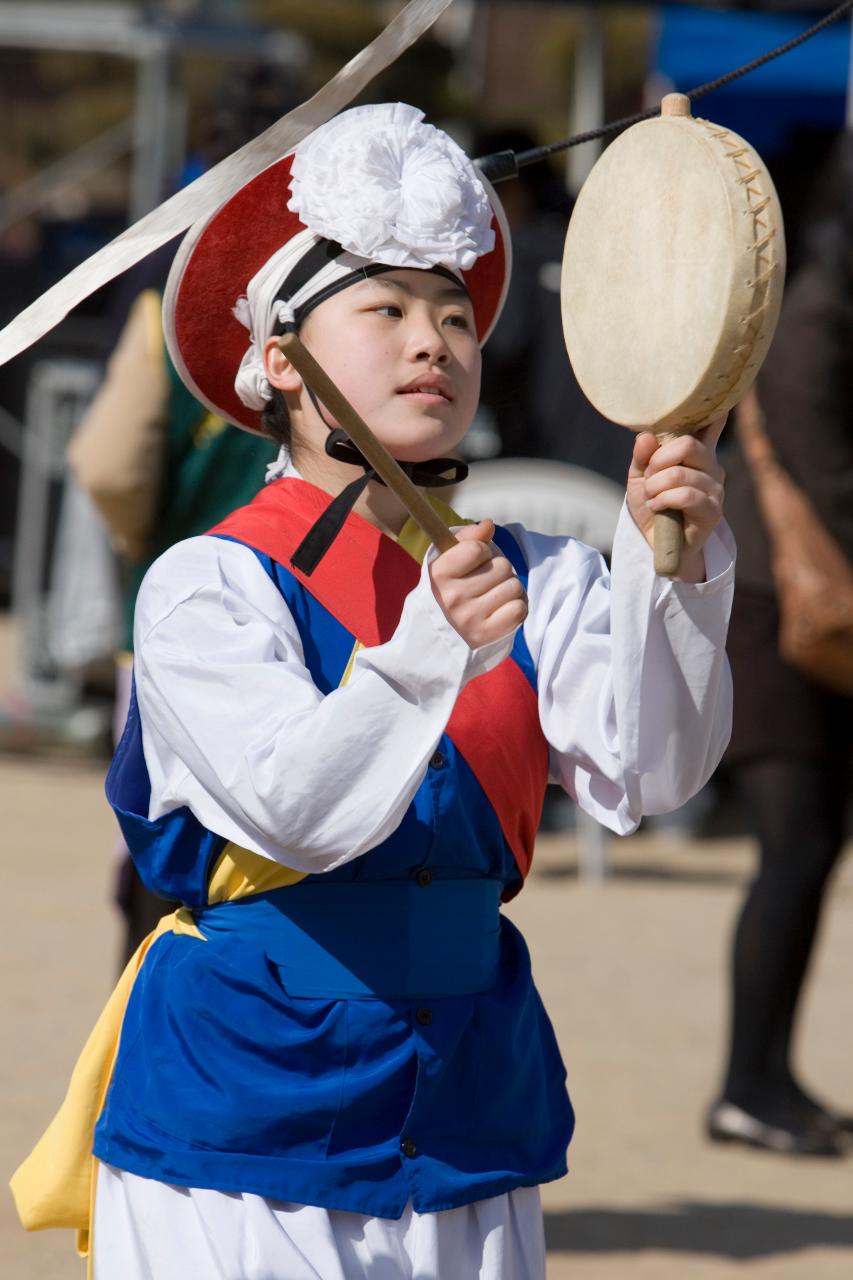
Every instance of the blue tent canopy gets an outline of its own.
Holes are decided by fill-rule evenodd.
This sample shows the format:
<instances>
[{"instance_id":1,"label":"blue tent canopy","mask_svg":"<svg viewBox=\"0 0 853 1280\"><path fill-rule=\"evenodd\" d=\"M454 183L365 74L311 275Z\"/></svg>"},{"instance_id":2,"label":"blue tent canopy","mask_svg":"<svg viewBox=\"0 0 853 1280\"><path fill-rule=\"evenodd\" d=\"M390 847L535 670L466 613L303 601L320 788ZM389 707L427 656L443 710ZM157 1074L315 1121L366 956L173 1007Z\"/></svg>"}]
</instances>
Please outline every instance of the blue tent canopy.
<instances>
[{"instance_id":1,"label":"blue tent canopy","mask_svg":"<svg viewBox=\"0 0 853 1280\"><path fill-rule=\"evenodd\" d=\"M844 124L851 49L850 21L840 20L800 46L697 102L696 110L745 135L765 154L780 150L795 131L805 129L840 129ZM814 23L814 13L809 17L762 13L707 11L673 4L662 6L655 66L683 92L748 62L798 34Z\"/></svg>"}]
</instances>

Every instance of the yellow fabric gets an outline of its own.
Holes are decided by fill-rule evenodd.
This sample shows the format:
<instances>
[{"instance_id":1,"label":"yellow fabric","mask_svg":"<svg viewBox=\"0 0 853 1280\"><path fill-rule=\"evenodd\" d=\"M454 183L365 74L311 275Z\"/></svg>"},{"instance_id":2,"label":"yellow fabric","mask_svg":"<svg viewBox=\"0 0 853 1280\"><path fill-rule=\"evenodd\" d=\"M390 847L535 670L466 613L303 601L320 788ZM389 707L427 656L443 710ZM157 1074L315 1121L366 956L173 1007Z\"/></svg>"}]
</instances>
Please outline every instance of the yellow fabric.
<instances>
[{"instance_id":1,"label":"yellow fabric","mask_svg":"<svg viewBox=\"0 0 853 1280\"><path fill-rule=\"evenodd\" d=\"M64 1102L41 1139L12 1177L11 1187L20 1220L27 1231L55 1227L69 1227L75 1230L79 1255L88 1255L97 1165L92 1153L94 1130L102 1109L116 1059L125 1011L136 976L151 945L167 931L205 941L189 909L182 907L159 922L155 930L145 938L129 962L95 1026L75 1066ZM230 901L300 882L306 875L229 842L219 856L210 877L208 899L211 904ZM430 542L410 518L399 535L398 542L417 560L421 562ZM430 498L430 503L449 525L467 524L441 500ZM357 641L340 683L346 683L360 645Z\"/></svg>"},{"instance_id":2,"label":"yellow fabric","mask_svg":"<svg viewBox=\"0 0 853 1280\"><path fill-rule=\"evenodd\" d=\"M104 1103L118 1050L122 1024L134 982L150 945L167 931L205 941L189 909L182 907L164 917L131 958L87 1041L73 1071L65 1099L40 1141L14 1174L10 1184L20 1220L27 1231L55 1227L70 1227L77 1232L77 1252L87 1256L97 1163L92 1153L94 1130ZM219 857L210 882L210 902L223 902L300 881L304 875L230 843Z\"/></svg>"},{"instance_id":3,"label":"yellow fabric","mask_svg":"<svg viewBox=\"0 0 853 1280\"><path fill-rule=\"evenodd\" d=\"M423 563L426 552L430 544L430 540L417 523L409 516L397 539L399 545L409 553L419 563ZM433 496L427 495L429 503L444 522L449 526L458 526L476 523L460 516L447 504Z\"/></svg>"},{"instance_id":4,"label":"yellow fabric","mask_svg":"<svg viewBox=\"0 0 853 1280\"><path fill-rule=\"evenodd\" d=\"M45 1133L11 1179L11 1187L19 1216L27 1231L53 1227L71 1227L77 1231L77 1249L83 1257L88 1251L89 1214L95 1163L91 1153L94 1128L103 1105L116 1056L123 1017L136 975L151 944L168 930L202 938L189 912L182 908L163 918L131 958L87 1041L73 1071L65 1099Z\"/></svg>"},{"instance_id":5,"label":"yellow fabric","mask_svg":"<svg viewBox=\"0 0 853 1280\"><path fill-rule=\"evenodd\" d=\"M359 651L364 647L360 641L356 640L352 650L342 677L340 683L340 687L344 686L348 681L351 675L355 659Z\"/></svg>"},{"instance_id":6,"label":"yellow fabric","mask_svg":"<svg viewBox=\"0 0 853 1280\"><path fill-rule=\"evenodd\" d=\"M209 881L208 902L214 904L241 899L247 896L294 884L304 879L307 873L298 872L268 858L231 843L225 846L216 863Z\"/></svg>"}]
</instances>

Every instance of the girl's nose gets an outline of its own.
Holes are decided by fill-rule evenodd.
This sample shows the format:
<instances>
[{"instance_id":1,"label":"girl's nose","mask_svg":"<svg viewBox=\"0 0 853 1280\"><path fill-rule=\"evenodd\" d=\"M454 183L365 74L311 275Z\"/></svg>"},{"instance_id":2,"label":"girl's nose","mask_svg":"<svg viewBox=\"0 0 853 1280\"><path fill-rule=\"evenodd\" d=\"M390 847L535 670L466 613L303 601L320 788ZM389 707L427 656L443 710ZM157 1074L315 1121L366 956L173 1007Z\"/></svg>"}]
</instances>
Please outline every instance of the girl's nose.
<instances>
[{"instance_id":1,"label":"girl's nose","mask_svg":"<svg viewBox=\"0 0 853 1280\"><path fill-rule=\"evenodd\" d=\"M425 321L419 325L412 335L410 348L416 360L433 362L441 364L449 362L450 354L443 332L433 324Z\"/></svg>"}]
</instances>

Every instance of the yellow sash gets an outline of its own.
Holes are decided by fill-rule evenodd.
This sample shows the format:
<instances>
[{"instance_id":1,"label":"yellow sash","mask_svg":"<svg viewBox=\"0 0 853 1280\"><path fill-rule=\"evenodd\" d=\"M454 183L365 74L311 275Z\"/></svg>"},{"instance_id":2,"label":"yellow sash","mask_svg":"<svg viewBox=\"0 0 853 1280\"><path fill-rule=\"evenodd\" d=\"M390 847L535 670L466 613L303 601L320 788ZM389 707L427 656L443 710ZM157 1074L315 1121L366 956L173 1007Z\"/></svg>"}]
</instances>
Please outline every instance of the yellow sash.
<instances>
[{"instance_id":1,"label":"yellow sash","mask_svg":"<svg viewBox=\"0 0 853 1280\"><path fill-rule=\"evenodd\" d=\"M20 1220L28 1231L60 1226L75 1229L78 1254L87 1256L97 1163L92 1153L95 1126L102 1110L116 1058L123 1019L136 976L151 945L166 931L205 940L186 907L162 918L153 932L144 939L126 967L86 1043L73 1070L64 1101L43 1136L12 1177L10 1185ZM230 900L297 882L305 876L235 845L227 845L217 861L210 882L210 902Z\"/></svg>"},{"instance_id":2,"label":"yellow sash","mask_svg":"<svg viewBox=\"0 0 853 1280\"><path fill-rule=\"evenodd\" d=\"M51 1227L69 1227L77 1230L77 1248L82 1257L88 1253L89 1215L94 1187L95 1160L91 1154L95 1124L101 1112L114 1065L123 1017L135 978L150 945L167 930L201 936L189 913L182 907L172 915L164 917L153 932L144 939L129 962L93 1030L75 1066L64 1102L41 1139L13 1176L11 1186L19 1216L27 1231Z\"/></svg>"}]
</instances>

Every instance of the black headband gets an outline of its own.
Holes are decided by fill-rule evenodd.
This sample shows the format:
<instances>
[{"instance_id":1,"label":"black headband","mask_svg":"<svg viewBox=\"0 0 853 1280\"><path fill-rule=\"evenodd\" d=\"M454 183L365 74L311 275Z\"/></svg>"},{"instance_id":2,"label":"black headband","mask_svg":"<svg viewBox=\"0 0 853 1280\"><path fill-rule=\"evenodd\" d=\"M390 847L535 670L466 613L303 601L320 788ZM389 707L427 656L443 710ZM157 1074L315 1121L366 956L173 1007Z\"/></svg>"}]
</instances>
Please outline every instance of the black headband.
<instances>
[{"instance_id":1,"label":"black headband","mask_svg":"<svg viewBox=\"0 0 853 1280\"><path fill-rule=\"evenodd\" d=\"M275 302L288 302L328 263L338 258L345 251L338 242L321 239L295 264L293 269L284 279L275 298ZM311 297L295 311L293 322L276 321L272 336L277 336L289 329L297 329L311 311L323 302L350 285L400 268L390 264L372 263L357 269L334 281ZM447 268L437 265L427 269L448 279L461 288L470 299L470 295L463 280Z\"/></svg>"}]
</instances>

